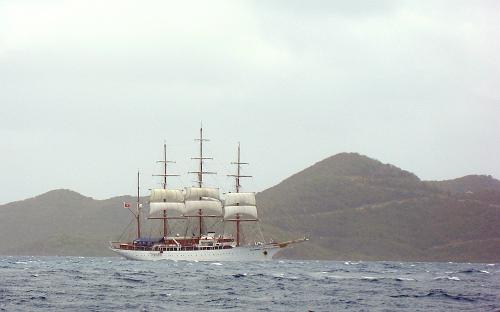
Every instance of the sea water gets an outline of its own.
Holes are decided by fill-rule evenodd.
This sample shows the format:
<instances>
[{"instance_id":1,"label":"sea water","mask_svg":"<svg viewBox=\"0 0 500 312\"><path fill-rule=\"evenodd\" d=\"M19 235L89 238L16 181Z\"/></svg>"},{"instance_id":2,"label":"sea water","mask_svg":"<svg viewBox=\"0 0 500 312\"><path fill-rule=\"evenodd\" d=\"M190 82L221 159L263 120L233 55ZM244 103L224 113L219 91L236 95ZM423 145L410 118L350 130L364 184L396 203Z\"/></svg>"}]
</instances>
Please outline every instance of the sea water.
<instances>
[{"instance_id":1,"label":"sea water","mask_svg":"<svg viewBox=\"0 0 500 312\"><path fill-rule=\"evenodd\" d=\"M250 262L176 262L170 261L148 262L131 261L120 258L59 257L0 257L0 311L221 311L226 310L245 311L500 311L500 264L377 262L295 261Z\"/></svg>"}]
</instances>

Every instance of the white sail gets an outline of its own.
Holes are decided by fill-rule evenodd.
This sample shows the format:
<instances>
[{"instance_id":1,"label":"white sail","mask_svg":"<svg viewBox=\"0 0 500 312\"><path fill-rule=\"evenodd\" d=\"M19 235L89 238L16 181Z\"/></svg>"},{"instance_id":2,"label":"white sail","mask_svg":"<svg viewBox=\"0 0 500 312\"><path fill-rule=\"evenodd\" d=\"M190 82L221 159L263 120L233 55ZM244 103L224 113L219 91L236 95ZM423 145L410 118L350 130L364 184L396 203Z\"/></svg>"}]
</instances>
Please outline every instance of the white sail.
<instances>
[{"instance_id":1,"label":"white sail","mask_svg":"<svg viewBox=\"0 0 500 312\"><path fill-rule=\"evenodd\" d=\"M149 214L152 215L160 211L166 211L167 215L173 216L179 216L185 213L185 204L181 202L182 203L176 202L151 202L150 205L150 210Z\"/></svg>"},{"instance_id":2,"label":"white sail","mask_svg":"<svg viewBox=\"0 0 500 312\"><path fill-rule=\"evenodd\" d=\"M174 203L182 203L184 200L184 196L182 190L172 189L153 189L151 190L150 201L152 203L159 203L163 202Z\"/></svg>"},{"instance_id":3,"label":"white sail","mask_svg":"<svg viewBox=\"0 0 500 312\"><path fill-rule=\"evenodd\" d=\"M250 218L257 219L258 215L257 214L256 204L255 193L245 192L241 192L239 193L230 193L226 194L225 198L224 213L224 219L228 219L235 218L238 214L242 218Z\"/></svg>"},{"instance_id":4,"label":"white sail","mask_svg":"<svg viewBox=\"0 0 500 312\"><path fill-rule=\"evenodd\" d=\"M220 198L219 193L219 189L217 188L203 187L186 187L185 190L185 200L188 201L194 200L211 199L219 200Z\"/></svg>"},{"instance_id":5,"label":"white sail","mask_svg":"<svg viewBox=\"0 0 500 312\"><path fill-rule=\"evenodd\" d=\"M220 201L216 200L188 200L185 202L186 206L186 215L198 215L199 210L201 209L203 215L213 215L222 216L222 205Z\"/></svg>"},{"instance_id":6,"label":"white sail","mask_svg":"<svg viewBox=\"0 0 500 312\"><path fill-rule=\"evenodd\" d=\"M235 205L244 206L255 206L256 204L255 193L245 192L240 192L238 193L227 193L225 197L225 206L237 206Z\"/></svg>"},{"instance_id":7,"label":"white sail","mask_svg":"<svg viewBox=\"0 0 500 312\"><path fill-rule=\"evenodd\" d=\"M237 214L238 215L243 219L244 218L248 218L257 219L258 218L256 206L225 206L224 209L224 219L231 219L236 218Z\"/></svg>"}]
</instances>

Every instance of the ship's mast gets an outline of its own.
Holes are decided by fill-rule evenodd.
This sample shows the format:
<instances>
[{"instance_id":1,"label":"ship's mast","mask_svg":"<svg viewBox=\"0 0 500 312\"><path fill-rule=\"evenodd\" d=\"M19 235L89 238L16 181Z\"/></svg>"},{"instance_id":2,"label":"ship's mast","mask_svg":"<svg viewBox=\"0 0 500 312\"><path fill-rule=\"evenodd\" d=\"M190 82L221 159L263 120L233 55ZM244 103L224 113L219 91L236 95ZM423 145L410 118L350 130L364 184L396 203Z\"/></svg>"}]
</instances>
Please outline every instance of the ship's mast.
<instances>
[{"instance_id":1,"label":"ship's mast","mask_svg":"<svg viewBox=\"0 0 500 312\"><path fill-rule=\"evenodd\" d=\"M243 178L250 177L252 176L245 175L241 175L241 165L245 165L250 164L245 162L241 162L240 153L240 143L238 142L237 158L237 162L231 162L231 164L237 165L237 169L236 174L231 175L227 175L235 178L235 187L236 193L240 193L239 192L241 188L240 179ZM239 214L240 213L236 214L236 219L233 221L236 222L236 241L238 247L240 244L240 222L242 221Z\"/></svg>"},{"instance_id":2,"label":"ship's mast","mask_svg":"<svg viewBox=\"0 0 500 312\"><path fill-rule=\"evenodd\" d=\"M138 170L137 175L137 207L136 205L137 210L136 214L137 228L137 236L138 240L141 236L140 225L140 206L141 208L140 199L140 173Z\"/></svg>"},{"instance_id":3,"label":"ship's mast","mask_svg":"<svg viewBox=\"0 0 500 312\"><path fill-rule=\"evenodd\" d=\"M245 162L241 162L240 151L240 142L238 142L237 157L237 161L235 162L231 162L231 164L236 165L237 165L237 170L236 174L230 175L227 176L234 177L235 179L235 188L237 193L239 193L240 189L241 189L240 178L243 178L250 177L252 176L245 175L241 175L241 165L246 165L250 163Z\"/></svg>"},{"instance_id":4,"label":"ship's mast","mask_svg":"<svg viewBox=\"0 0 500 312\"><path fill-rule=\"evenodd\" d=\"M204 157L203 154L203 142L206 142L210 140L203 138L203 129L201 126L199 132L200 136L197 140L196 138L195 141L199 141L199 157L192 157L191 159L195 160L199 160L199 171L191 171L188 173L197 174L198 180L197 182L200 189L203 185L203 175L206 174L216 174L216 172L203 171L203 161L206 160L211 160L214 158L208 157ZM201 238L202 232L202 210L200 209L198 210L198 214L197 216L199 220L199 235Z\"/></svg>"},{"instance_id":5,"label":"ship's mast","mask_svg":"<svg viewBox=\"0 0 500 312\"><path fill-rule=\"evenodd\" d=\"M159 176L163 177L163 189L167 189L167 177L172 176L179 176L176 174L167 174L167 164L170 163L174 163L176 162L167 160L166 143L164 143L163 147L164 155L163 160L158 160L157 163L162 163L163 165L163 173L161 174L156 174L152 176ZM161 218L163 221L163 234L164 238L166 238L168 234L168 224L167 220L168 218L167 213L164 209L163 213L163 217Z\"/></svg>"},{"instance_id":6,"label":"ship's mast","mask_svg":"<svg viewBox=\"0 0 500 312\"><path fill-rule=\"evenodd\" d=\"M216 174L216 172L213 172L203 171L203 161L206 160L213 160L213 158L211 157L204 157L203 154L203 142L207 142L211 140L203 138L203 129L201 126L199 132L200 136L197 140L196 138L195 141L199 141L199 157L193 157L190 159L195 160L199 160L199 171L191 171L188 173L197 174L198 180L197 182L200 189L203 185L203 175L206 174Z\"/></svg>"}]
</instances>

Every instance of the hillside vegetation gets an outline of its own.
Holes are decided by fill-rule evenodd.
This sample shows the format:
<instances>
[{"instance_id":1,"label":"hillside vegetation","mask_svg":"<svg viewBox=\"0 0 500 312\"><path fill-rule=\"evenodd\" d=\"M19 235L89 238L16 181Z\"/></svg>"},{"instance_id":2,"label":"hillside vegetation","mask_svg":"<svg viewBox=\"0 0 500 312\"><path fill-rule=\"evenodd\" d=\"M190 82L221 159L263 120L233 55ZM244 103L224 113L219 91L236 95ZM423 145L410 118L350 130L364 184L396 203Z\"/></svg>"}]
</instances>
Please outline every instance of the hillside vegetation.
<instances>
[{"instance_id":1,"label":"hillside vegetation","mask_svg":"<svg viewBox=\"0 0 500 312\"><path fill-rule=\"evenodd\" d=\"M412 173L355 153L342 153L321 161L257 195L259 209L264 235L267 239L288 240L308 235L312 240L283 251L277 256L291 258L359 260L398 260L431 261L500 262L500 182L488 176L470 176L448 181L422 181ZM54 190L36 197L0 206L0 254L67 255L97 256L111 254L107 247L107 241L118 239L131 219L129 211L120 207L124 201L135 201L131 196L116 197L106 200L95 200L69 190ZM144 233L152 234L153 229L145 227Z\"/></svg>"},{"instance_id":2,"label":"hillside vegetation","mask_svg":"<svg viewBox=\"0 0 500 312\"><path fill-rule=\"evenodd\" d=\"M275 186L258 194L262 217L270 232L276 227L295 236L307 234L311 237L311 243L287 250L282 256L300 258L391 260L474 261L498 261L500 257L500 210L500 181L484 176L477 176L441 182L423 182L414 174L355 153L342 153L326 159L292 176Z\"/></svg>"}]
</instances>

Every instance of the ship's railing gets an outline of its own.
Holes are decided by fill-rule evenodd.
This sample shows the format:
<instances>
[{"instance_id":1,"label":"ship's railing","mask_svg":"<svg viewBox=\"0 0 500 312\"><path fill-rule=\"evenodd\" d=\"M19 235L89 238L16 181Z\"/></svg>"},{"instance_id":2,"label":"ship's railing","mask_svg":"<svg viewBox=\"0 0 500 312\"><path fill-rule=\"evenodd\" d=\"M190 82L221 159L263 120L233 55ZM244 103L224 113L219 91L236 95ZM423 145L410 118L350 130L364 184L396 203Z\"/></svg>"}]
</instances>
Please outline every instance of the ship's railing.
<instances>
[{"instance_id":1,"label":"ship's railing","mask_svg":"<svg viewBox=\"0 0 500 312\"><path fill-rule=\"evenodd\" d=\"M176 251L185 251L208 250L214 250L229 249L233 246L223 244L212 246L198 246L194 245L188 246L167 246L163 245L147 246L139 246L132 243L114 242L110 242L110 247L114 249L131 250L147 250L164 252L165 251L169 252Z\"/></svg>"},{"instance_id":2,"label":"ship's railing","mask_svg":"<svg viewBox=\"0 0 500 312\"><path fill-rule=\"evenodd\" d=\"M163 246L154 246L153 251L169 252L178 251L187 251L208 250L215 250L228 249L232 247L228 246L224 246L220 245L222 246L189 246L175 247L169 246L171 247Z\"/></svg>"},{"instance_id":3,"label":"ship's railing","mask_svg":"<svg viewBox=\"0 0 500 312\"><path fill-rule=\"evenodd\" d=\"M135 245L131 243L115 242L110 242L110 244L111 248L115 249L132 250L151 250L151 247L149 246L141 246Z\"/></svg>"}]
</instances>

